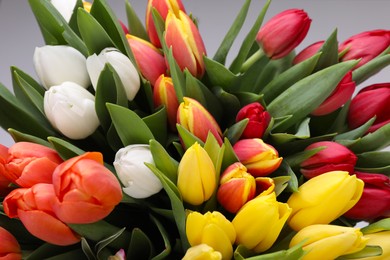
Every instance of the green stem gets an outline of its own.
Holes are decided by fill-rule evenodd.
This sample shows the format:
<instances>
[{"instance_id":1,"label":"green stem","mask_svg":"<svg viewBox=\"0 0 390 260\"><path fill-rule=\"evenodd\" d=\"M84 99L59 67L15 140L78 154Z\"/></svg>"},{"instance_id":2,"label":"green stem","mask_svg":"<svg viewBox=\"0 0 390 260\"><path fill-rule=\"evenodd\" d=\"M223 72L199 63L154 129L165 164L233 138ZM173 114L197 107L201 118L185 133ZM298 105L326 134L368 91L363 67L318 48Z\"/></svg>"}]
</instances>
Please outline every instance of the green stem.
<instances>
[{"instance_id":1,"label":"green stem","mask_svg":"<svg viewBox=\"0 0 390 260\"><path fill-rule=\"evenodd\" d=\"M241 68L240 72L242 73L247 71L254 63L260 59L265 55L262 49L261 48L253 54L245 61L241 67Z\"/></svg>"}]
</instances>

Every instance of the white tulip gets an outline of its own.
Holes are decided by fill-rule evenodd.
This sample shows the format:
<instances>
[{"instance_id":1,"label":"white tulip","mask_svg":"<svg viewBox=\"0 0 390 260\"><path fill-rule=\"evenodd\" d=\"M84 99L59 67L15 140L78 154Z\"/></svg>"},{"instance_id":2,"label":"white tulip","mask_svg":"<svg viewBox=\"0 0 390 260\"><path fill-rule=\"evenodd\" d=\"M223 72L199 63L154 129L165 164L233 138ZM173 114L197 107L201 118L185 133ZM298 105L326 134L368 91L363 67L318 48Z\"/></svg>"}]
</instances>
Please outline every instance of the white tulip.
<instances>
[{"instance_id":1,"label":"white tulip","mask_svg":"<svg viewBox=\"0 0 390 260\"><path fill-rule=\"evenodd\" d=\"M86 138L93 133L99 125L99 120L96 113L95 108L94 96L84 88L73 82L65 82L60 85L51 87L50 89L45 92L44 99L44 111L46 116L52 125L64 135L69 138L77 140Z\"/></svg>"},{"instance_id":2,"label":"white tulip","mask_svg":"<svg viewBox=\"0 0 390 260\"><path fill-rule=\"evenodd\" d=\"M154 174L144 163L154 164L153 158L150 149L149 145L137 144L134 145L130 145L123 148L118 151L115 156L115 160L113 164L120 180L124 186L123 191L130 196L138 199L150 197L152 195L158 193L162 189L162 185L160 181Z\"/></svg>"},{"instance_id":3,"label":"white tulip","mask_svg":"<svg viewBox=\"0 0 390 260\"><path fill-rule=\"evenodd\" d=\"M122 83L125 90L126 94L128 100L133 100L137 93L140 87L140 80L139 75L135 67L127 56L120 52L114 48L104 48L99 55L93 54L87 58L87 69L93 86L96 91L96 89L99 77L106 63L109 63L114 69L118 75Z\"/></svg>"},{"instance_id":4,"label":"white tulip","mask_svg":"<svg viewBox=\"0 0 390 260\"><path fill-rule=\"evenodd\" d=\"M68 46L58 45L54 46L50 45L35 48L33 59L35 70L43 86L48 89L52 86L59 85L67 81L74 82L87 89L91 84L86 66L86 58L79 51L72 47Z\"/></svg>"},{"instance_id":5,"label":"white tulip","mask_svg":"<svg viewBox=\"0 0 390 260\"><path fill-rule=\"evenodd\" d=\"M51 0L52 5L54 6L67 22L69 22L73 13L77 0Z\"/></svg>"}]
</instances>

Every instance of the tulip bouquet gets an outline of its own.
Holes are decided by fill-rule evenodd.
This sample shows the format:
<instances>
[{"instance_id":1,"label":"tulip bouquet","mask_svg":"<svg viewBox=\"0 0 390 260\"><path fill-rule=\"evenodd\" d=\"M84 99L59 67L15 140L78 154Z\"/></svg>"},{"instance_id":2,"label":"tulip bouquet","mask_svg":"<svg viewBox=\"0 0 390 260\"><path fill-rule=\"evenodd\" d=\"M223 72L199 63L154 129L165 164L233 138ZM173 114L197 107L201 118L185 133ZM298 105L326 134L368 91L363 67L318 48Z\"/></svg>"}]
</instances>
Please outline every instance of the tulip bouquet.
<instances>
[{"instance_id":1,"label":"tulip bouquet","mask_svg":"<svg viewBox=\"0 0 390 260\"><path fill-rule=\"evenodd\" d=\"M390 115L387 103L390 99L390 82L366 86L363 82L390 64L390 30L375 30L360 33L339 44L336 30L326 39L312 44L297 54L294 50L304 39L310 27L311 19L305 11L297 9L286 10L263 22L270 1L266 2L230 65L226 65L226 58L245 20L251 0L246 0L214 56L208 56L194 16L188 14L181 0L149 0L144 24L127 0L125 6L128 21L120 21L105 0L84 1L28 0L47 45L36 48L33 59L38 79L12 66L13 93L0 83L0 124L16 141L9 147L0 144L0 259L7 259L265 259L388 259L390 255L390 152L385 149L390 143ZM359 93L354 93L359 83L364 86Z\"/></svg>"}]
</instances>

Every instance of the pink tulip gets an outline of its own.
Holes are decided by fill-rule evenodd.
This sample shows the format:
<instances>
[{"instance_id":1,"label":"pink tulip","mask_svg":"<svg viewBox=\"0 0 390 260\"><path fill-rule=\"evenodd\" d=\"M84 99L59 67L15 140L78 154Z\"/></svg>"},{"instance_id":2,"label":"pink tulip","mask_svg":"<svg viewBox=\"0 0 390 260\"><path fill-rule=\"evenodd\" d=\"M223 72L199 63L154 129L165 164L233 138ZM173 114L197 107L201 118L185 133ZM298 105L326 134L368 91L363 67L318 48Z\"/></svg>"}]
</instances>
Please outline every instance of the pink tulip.
<instances>
[{"instance_id":1,"label":"pink tulip","mask_svg":"<svg viewBox=\"0 0 390 260\"><path fill-rule=\"evenodd\" d=\"M19 188L14 190L5 198L3 203L4 207L4 212L11 218L19 218L28 231L33 235L49 243L62 246L74 244L80 241L80 237L76 234L64 223L56 217L52 207L57 199L52 184L45 184L37 184L29 188Z\"/></svg>"},{"instance_id":2,"label":"pink tulip","mask_svg":"<svg viewBox=\"0 0 390 260\"><path fill-rule=\"evenodd\" d=\"M293 64L297 64L308 59L314 55L320 50L324 43L324 41L319 41L310 45L304 49L298 54L295 57L293 61Z\"/></svg>"},{"instance_id":3,"label":"pink tulip","mask_svg":"<svg viewBox=\"0 0 390 260\"><path fill-rule=\"evenodd\" d=\"M241 108L236 117L236 122L240 121L246 118L249 119L248 123L243 132L240 139L262 138L268 126L271 119L269 112L265 111L264 107L258 102L254 102L245 106Z\"/></svg>"},{"instance_id":4,"label":"pink tulip","mask_svg":"<svg viewBox=\"0 0 390 260\"><path fill-rule=\"evenodd\" d=\"M8 231L4 228L0 226L0 242L1 240L0 247L0 259L5 260L18 260L22 259L21 249L19 244L15 237Z\"/></svg>"},{"instance_id":5,"label":"pink tulip","mask_svg":"<svg viewBox=\"0 0 390 260\"><path fill-rule=\"evenodd\" d=\"M298 46L306 36L311 24L311 20L308 16L307 13L302 10L296 9L290 9L282 12L271 18L259 31L256 38L257 43L259 44L267 56L272 59L277 59L282 58L291 52L294 48Z\"/></svg>"},{"instance_id":6,"label":"pink tulip","mask_svg":"<svg viewBox=\"0 0 390 260\"><path fill-rule=\"evenodd\" d=\"M114 174L104 167L102 155L97 152L88 152L84 154L70 159L58 166L53 174L53 184L55 193L58 198L54 206L54 210L59 219L66 223L74 223L79 224L88 223L92 223L100 220L107 216L122 199L122 193L120 185Z\"/></svg>"}]
</instances>

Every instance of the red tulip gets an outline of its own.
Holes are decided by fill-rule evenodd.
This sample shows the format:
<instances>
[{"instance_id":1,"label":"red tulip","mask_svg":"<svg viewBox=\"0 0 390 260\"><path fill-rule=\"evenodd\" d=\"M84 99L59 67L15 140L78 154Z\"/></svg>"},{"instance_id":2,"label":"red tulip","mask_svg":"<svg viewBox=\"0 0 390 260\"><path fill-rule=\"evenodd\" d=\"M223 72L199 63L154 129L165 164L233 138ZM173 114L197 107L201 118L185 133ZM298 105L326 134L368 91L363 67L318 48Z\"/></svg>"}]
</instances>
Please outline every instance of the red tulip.
<instances>
[{"instance_id":1,"label":"red tulip","mask_svg":"<svg viewBox=\"0 0 390 260\"><path fill-rule=\"evenodd\" d=\"M335 142L329 141L323 141L314 143L308 146L305 150L310 150L316 148L323 147L325 148L303 162L301 163L301 167L300 171L305 177L309 179L324 173L334 171L347 171L351 174L353 174L357 159L356 155L354 153L344 146Z\"/></svg>"},{"instance_id":2,"label":"red tulip","mask_svg":"<svg viewBox=\"0 0 390 260\"><path fill-rule=\"evenodd\" d=\"M355 172L356 176L360 179L364 181L364 187L362 195L358 202L348 211L343 215L349 218L361 220L372 220L390 215L390 178L385 175L372 173Z\"/></svg>"},{"instance_id":3,"label":"red tulip","mask_svg":"<svg viewBox=\"0 0 390 260\"><path fill-rule=\"evenodd\" d=\"M1 240L0 249L0 259L7 260L18 260L22 259L21 249L19 244L15 237L8 231L4 228L0 226L0 242Z\"/></svg>"},{"instance_id":4,"label":"red tulip","mask_svg":"<svg viewBox=\"0 0 390 260\"><path fill-rule=\"evenodd\" d=\"M236 122L240 121L246 118L249 119L248 123L241 136L242 139L258 138L262 138L268 126L271 119L269 112L265 111L264 107L258 102L254 102L245 106L241 108L236 117Z\"/></svg>"},{"instance_id":5,"label":"red tulip","mask_svg":"<svg viewBox=\"0 0 390 260\"><path fill-rule=\"evenodd\" d=\"M10 186L11 182L8 178L4 175L5 169L6 160L8 156L8 147L4 146L0 144L0 197L6 196L12 189Z\"/></svg>"},{"instance_id":6,"label":"red tulip","mask_svg":"<svg viewBox=\"0 0 390 260\"><path fill-rule=\"evenodd\" d=\"M76 234L64 223L57 218L52 207L57 199L52 184L45 184L37 184L29 188L19 188L14 190L5 198L3 203L4 207L4 212L11 218L19 218L28 231L33 235L49 243L62 246L74 244L80 241L80 237Z\"/></svg>"},{"instance_id":7,"label":"red tulip","mask_svg":"<svg viewBox=\"0 0 390 260\"><path fill-rule=\"evenodd\" d=\"M355 66L354 70L355 69L363 65L379 55L390 46L390 30L373 30L360 33L351 37L339 45L339 52L347 52L341 57L341 61L354 60L361 59L359 63Z\"/></svg>"},{"instance_id":8,"label":"red tulip","mask_svg":"<svg viewBox=\"0 0 390 260\"><path fill-rule=\"evenodd\" d=\"M122 199L122 193L120 185L114 174L104 167L102 155L96 152L88 152L84 154L70 159L58 166L53 174L53 184L55 193L58 198L54 206L54 210L59 219L66 223L74 223L78 224L87 223L92 223L100 220L107 216Z\"/></svg>"},{"instance_id":9,"label":"red tulip","mask_svg":"<svg viewBox=\"0 0 390 260\"><path fill-rule=\"evenodd\" d=\"M310 45L304 49L298 54L295 57L293 61L293 64L297 64L308 59L317 53L321 48L324 43L324 41L319 41Z\"/></svg>"},{"instance_id":10,"label":"red tulip","mask_svg":"<svg viewBox=\"0 0 390 260\"><path fill-rule=\"evenodd\" d=\"M295 47L299 45L306 36L311 24L311 20L308 16L307 13L302 10L296 9L289 9L278 14L270 19L258 32L256 40L268 57L272 59L277 59L282 58L291 52Z\"/></svg>"},{"instance_id":11,"label":"red tulip","mask_svg":"<svg viewBox=\"0 0 390 260\"><path fill-rule=\"evenodd\" d=\"M373 132L390 122L390 108L389 104L390 100L390 83L383 83L379 84L375 84L364 88L352 99L349 109L348 114L348 124L351 129L354 129L364 124L370 119L375 116L377 116L372 126L368 130L367 132Z\"/></svg>"}]
</instances>

